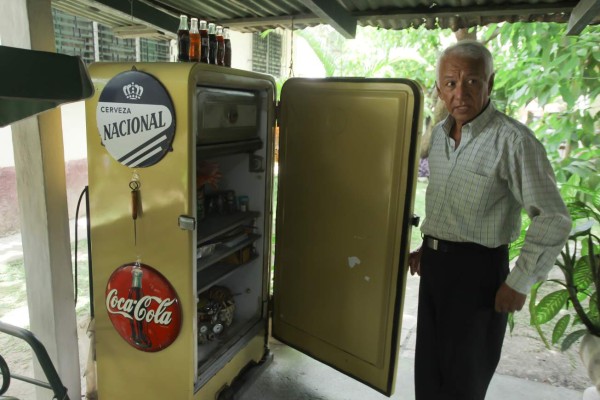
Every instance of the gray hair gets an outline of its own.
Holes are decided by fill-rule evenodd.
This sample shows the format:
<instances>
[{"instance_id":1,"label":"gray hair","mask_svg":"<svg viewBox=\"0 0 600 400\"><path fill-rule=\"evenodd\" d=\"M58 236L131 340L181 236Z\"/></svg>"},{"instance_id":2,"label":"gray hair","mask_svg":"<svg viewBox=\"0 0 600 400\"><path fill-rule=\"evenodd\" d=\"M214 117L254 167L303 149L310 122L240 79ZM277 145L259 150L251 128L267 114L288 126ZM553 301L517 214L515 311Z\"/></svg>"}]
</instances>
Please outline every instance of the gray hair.
<instances>
[{"instance_id":1,"label":"gray hair","mask_svg":"<svg viewBox=\"0 0 600 400\"><path fill-rule=\"evenodd\" d=\"M437 62L436 71L436 80L439 80L440 65L442 60L449 55L455 55L461 57L477 60L482 60L484 64L484 69L486 74L486 78L489 78L493 73L493 58L491 53L482 43L475 40L463 40L446 48L440 55Z\"/></svg>"}]
</instances>

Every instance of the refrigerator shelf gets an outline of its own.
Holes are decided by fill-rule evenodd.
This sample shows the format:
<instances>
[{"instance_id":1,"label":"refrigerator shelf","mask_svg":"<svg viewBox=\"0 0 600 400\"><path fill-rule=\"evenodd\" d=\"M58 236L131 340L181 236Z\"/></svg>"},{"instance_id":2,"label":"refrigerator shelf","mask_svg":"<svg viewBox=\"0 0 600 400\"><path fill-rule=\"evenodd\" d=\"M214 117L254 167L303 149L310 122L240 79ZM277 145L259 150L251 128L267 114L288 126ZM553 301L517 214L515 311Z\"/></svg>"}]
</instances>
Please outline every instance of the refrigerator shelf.
<instances>
[{"instance_id":1,"label":"refrigerator shelf","mask_svg":"<svg viewBox=\"0 0 600 400\"><path fill-rule=\"evenodd\" d=\"M237 227L245 224L249 221L260 216L260 212L249 211L245 212L238 212L227 215L221 215L209 216L198 224L198 229L197 233L198 241L198 247L204 243L206 243L215 238Z\"/></svg>"},{"instance_id":2,"label":"refrigerator shelf","mask_svg":"<svg viewBox=\"0 0 600 400\"><path fill-rule=\"evenodd\" d=\"M222 244L217 245L215 251L210 255L203 258L198 259L197 264L197 272L202 271L211 266L217 263L224 258L228 256L250 244L259 239L262 236L258 234L249 234L247 238L241 241L234 246L230 247Z\"/></svg>"},{"instance_id":3,"label":"refrigerator shelf","mask_svg":"<svg viewBox=\"0 0 600 400\"><path fill-rule=\"evenodd\" d=\"M227 155L242 153L251 153L262 148L263 144L261 140L257 138L253 139L213 144L204 144L196 146L197 159L204 159L212 157Z\"/></svg>"},{"instance_id":4,"label":"refrigerator shelf","mask_svg":"<svg viewBox=\"0 0 600 400\"><path fill-rule=\"evenodd\" d=\"M198 272L197 275L198 284L197 293L200 293L208 289L220 281L228 277L238 269L247 265L258 258L257 254L251 256L249 260L242 264L230 264L218 262Z\"/></svg>"}]
</instances>

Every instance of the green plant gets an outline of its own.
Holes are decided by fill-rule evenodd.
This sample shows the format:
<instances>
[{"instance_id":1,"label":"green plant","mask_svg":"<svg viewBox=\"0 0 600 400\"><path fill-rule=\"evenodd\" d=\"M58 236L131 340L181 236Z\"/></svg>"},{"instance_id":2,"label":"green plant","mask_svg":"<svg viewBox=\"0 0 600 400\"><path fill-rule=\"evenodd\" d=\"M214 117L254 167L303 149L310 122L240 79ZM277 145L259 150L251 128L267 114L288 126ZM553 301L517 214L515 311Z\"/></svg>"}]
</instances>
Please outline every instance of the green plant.
<instances>
[{"instance_id":1,"label":"green plant","mask_svg":"<svg viewBox=\"0 0 600 400\"><path fill-rule=\"evenodd\" d=\"M600 307L598 301L598 292L600 288L600 238L597 233L600 222L600 186L597 185L595 189L585 186L580 178L573 176L579 185L568 184L563 186L563 190L574 195L565 199L575 226L556 263L562 272L564 279L549 279L538 283L532 287L529 305L531 323L536 329L547 348L558 344L564 352L587 332L600 337ZM537 303L537 298L543 285L551 285L555 290L547 294ZM541 325L554 322L551 337L550 343Z\"/></svg>"}]
</instances>

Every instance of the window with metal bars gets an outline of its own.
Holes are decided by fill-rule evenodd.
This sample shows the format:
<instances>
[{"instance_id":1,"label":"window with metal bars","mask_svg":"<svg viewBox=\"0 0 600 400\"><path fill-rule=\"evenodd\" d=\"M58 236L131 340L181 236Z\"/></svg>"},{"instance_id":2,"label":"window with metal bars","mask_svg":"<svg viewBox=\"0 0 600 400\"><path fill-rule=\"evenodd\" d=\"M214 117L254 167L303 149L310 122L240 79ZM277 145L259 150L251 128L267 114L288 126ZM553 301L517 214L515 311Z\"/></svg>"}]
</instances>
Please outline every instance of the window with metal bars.
<instances>
[{"instance_id":1,"label":"window with metal bars","mask_svg":"<svg viewBox=\"0 0 600 400\"><path fill-rule=\"evenodd\" d=\"M77 56L81 57L85 64L90 64L96 60L96 52L98 61L133 61L156 62L170 60L170 45L168 40L160 40L139 38L139 55L136 49L136 39L124 39L116 37L113 33L111 28L97 23L97 31L94 30L94 22L86 18L74 16L53 8L52 10L54 23L55 39L57 53ZM95 38L97 42L97 48L95 48Z\"/></svg>"},{"instance_id":2,"label":"window with metal bars","mask_svg":"<svg viewBox=\"0 0 600 400\"><path fill-rule=\"evenodd\" d=\"M144 38L140 38L140 61L147 62L168 62L170 59L170 49L169 42L165 40L157 40Z\"/></svg>"},{"instance_id":3,"label":"window with metal bars","mask_svg":"<svg viewBox=\"0 0 600 400\"><path fill-rule=\"evenodd\" d=\"M282 50L283 36L275 32L271 32L264 37L258 33L254 33L253 36L252 71L266 73L279 78L282 74Z\"/></svg>"},{"instance_id":4,"label":"window with metal bars","mask_svg":"<svg viewBox=\"0 0 600 400\"><path fill-rule=\"evenodd\" d=\"M87 64L94 62L94 39L93 24L91 20L85 18L73 16L53 8L52 10L55 36L56 53L78 56Z\"/></svg>"}]
</instances>

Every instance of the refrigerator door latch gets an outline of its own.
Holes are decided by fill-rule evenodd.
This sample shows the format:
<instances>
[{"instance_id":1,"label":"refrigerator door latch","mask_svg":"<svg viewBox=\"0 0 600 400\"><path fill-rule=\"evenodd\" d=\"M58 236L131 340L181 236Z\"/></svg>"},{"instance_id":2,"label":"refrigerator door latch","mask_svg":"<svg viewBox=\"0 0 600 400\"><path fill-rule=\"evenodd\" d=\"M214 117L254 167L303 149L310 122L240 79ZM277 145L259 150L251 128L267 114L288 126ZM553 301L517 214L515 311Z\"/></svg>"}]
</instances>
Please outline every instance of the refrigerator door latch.
<instances>
[{"instance_id":1,"label":"refrigerator door latch","mask_svg":"<svg viewBox=\"0 0 600 400\"><path fill-rule=\"evenodd\" d=\"M263 157L254 154L250 154L249 159L249 171L252 172L264 172L264 168Z\"/></svg>"},{"instance_id":2,"label":"refrigerator door latch","mask_svg":"<svg viewBox=\"0 0 600 400\"><path fill-rule=\"evenodd\" d=\"M410 221L412 226L417 227L419 226L420 220L420 216L416 215L417 214L412 214L411 220Z\"/></svg>"},{"instance_id":3,"label":"refrigerator door latch","mask_svg":"<svg viewBox=\"0 0 600 400\"><path fill-rule=\"evenodd\" d=\"M178 220L178 224L180 229L184 230L188 230L192 231L195 230L196 226L196 222L195 218L189 216L181 215Z\"/></svg>"}]
</instances>

